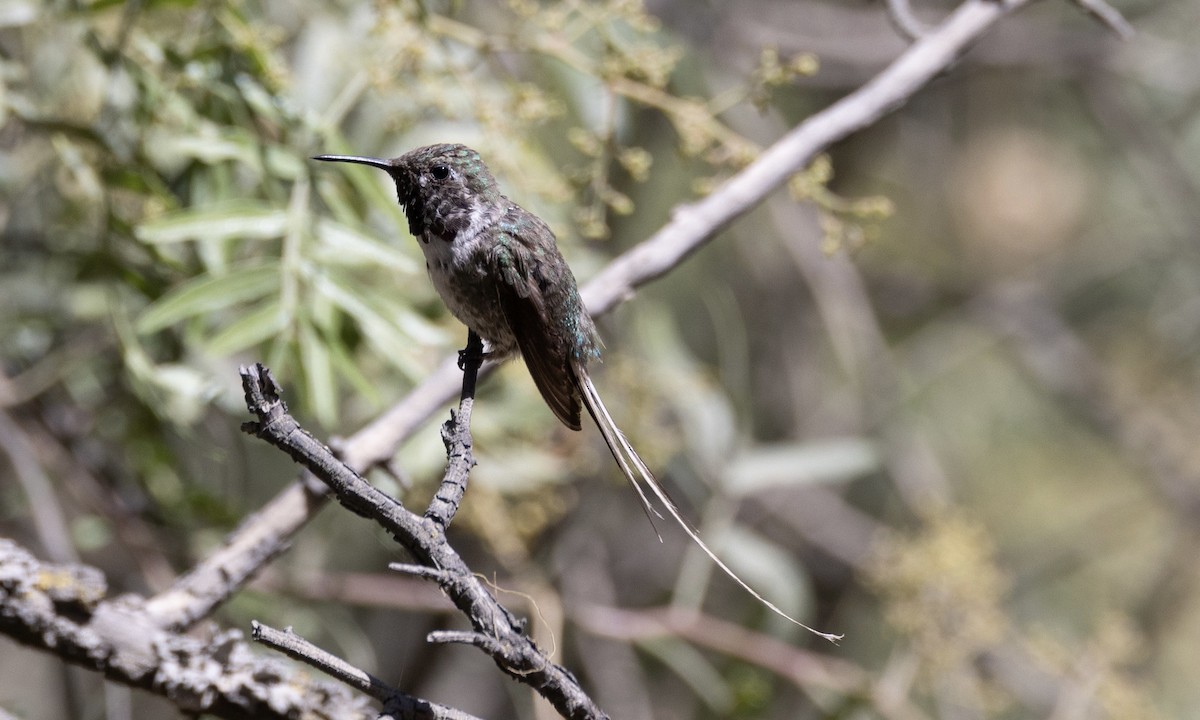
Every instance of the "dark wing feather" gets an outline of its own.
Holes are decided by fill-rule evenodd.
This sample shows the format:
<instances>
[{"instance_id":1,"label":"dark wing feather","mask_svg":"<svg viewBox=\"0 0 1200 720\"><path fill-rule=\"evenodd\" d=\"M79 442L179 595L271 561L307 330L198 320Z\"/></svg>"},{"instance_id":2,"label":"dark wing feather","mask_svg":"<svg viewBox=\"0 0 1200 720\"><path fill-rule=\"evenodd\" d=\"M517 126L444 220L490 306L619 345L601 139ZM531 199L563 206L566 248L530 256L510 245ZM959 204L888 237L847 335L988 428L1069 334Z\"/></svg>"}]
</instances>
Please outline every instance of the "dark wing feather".
<instances>
[{"instance_id":1,"label":"dark wing feather","mask_svg":"<svg viewBox=\"0 0 1200 720\"><path fill-rule=\"evenodd\" d=\"M550 333L546 327L546 307L543 292L546 283L541 281L540 270L535 261L518 243L499 245L492 255L497 286L498 301L532 377L544 400L559 420L572 430L581 430L581 400L575 376L570 366L569 352L561 333Z\"/></svg>"}]
</instances>

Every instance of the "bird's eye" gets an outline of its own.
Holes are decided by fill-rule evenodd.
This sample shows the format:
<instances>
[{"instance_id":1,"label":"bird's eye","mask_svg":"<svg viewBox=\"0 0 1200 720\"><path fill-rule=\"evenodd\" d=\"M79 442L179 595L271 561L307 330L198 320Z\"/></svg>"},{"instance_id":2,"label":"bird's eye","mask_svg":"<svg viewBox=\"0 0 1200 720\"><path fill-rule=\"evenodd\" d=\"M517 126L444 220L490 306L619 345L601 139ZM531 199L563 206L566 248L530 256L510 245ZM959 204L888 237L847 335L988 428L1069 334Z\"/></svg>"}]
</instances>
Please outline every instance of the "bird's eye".
<instances>
[{"instance_id":1,"label":"bird's eye","mask_svg":"<svg viewBox=\"0 0 1200 720\"><path fill-rule=\"evenodd\" d=\"M443 180L447 179L450 173L449 167L445 165L436 165L431 168L430 172L433 178L437 180Z\"/></svg>"}]
</instances>

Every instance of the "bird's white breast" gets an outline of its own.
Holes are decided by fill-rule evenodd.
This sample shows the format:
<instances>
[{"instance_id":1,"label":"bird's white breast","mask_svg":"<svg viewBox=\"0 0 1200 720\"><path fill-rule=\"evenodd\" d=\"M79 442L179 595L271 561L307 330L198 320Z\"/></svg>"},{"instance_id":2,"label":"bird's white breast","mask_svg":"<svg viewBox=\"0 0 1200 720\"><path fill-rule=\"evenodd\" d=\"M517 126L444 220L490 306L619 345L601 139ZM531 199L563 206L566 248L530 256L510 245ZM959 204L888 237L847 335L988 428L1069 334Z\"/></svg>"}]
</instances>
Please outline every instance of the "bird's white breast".
<instances>
[{"instance_id":1,"label":"bird's white breast","mask_svg":"<svg viewBox=\"0 0 1200 720\"><path fill-rule=\"evenodd\" d=\"M435 289L455 317L481 335L493 345L505 346L511 344L506 327L499 327L494 297L485 287L495 279L486 277L487 270L485 258L490 249L491 236L487 231L497 219L498 212L478 204L472 210L470 224L449 241L427 231L418 243L425 257L428 272Z\"/></svg>"},{"instance_id":2,"label":"bird's white breast","mask_svg":"<svg viewBox=\"0 0 1200 720\"><path fill-rule=\"evenodd\" d=\"M439 293L445 300L448 295L446 291L447 284L451 282L451 276L462 272L480 260L480 253L486 252L487 235L485 231L496 221L495 212L477 202L471 211L469 224L452 239L444 239L427 230L419 243L425 258L428 270Z\"/></svg>"}]
</instances>

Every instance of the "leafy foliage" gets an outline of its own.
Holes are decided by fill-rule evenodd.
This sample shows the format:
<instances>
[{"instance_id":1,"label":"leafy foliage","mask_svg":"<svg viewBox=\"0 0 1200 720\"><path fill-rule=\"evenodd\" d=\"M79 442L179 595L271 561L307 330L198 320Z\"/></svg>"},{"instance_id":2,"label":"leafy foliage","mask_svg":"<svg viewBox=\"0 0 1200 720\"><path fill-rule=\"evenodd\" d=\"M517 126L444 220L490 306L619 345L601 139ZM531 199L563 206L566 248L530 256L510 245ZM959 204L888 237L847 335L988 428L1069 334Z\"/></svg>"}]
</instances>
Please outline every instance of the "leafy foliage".
<instances>
[{"instance_id":1,"label":"leafy foliage","mask_svg":"<svg viewBox=\"0 0 1200 720\"><path fill-rule=\"evenodd\" d=\"M518 363L487 384L474 422L481 463L456 528L505 582L531 598L531 632L577 667L616 717L668 706L684 717L979 716L1161 717L1196 704L1188 629L1200 604L1191 575L1196 377L1200 296L1188 178L1195 175L1185 15L1195 2L1142 10L1149 42L1118 52L1062 2L1035 17L1068 40L1025 54L1020 68L973 56L894 119L837 147L790 181L790 199L774 199L602 327L609 345L600 385L624 428L730 563L783 604L848 637L822 676L803 675L812 659L670 536L659 546L592 439L557 430ZM288 3L141 2L41 3L19 0L0 7L0 409L17 430L0 434L0 531L13 535L43 532L32 489L47 484L71 542L137 591L162 588L274 491L288 472L239 441L235 364L261 359L289 384L301 415L332 435L365 423L402 396L463 338L430 287L390 185L367 168L315 166L316 152L389 156L431 141L455 140L478 146L510 195L550 221L580 278L657 227L676 205L713 188L815 108L868 78L900 48L877 3L642 3L635 0ZM224 610L231 625L267 608L339 645L358 664L433 685L416 667L459 669L426 648L422 623L396 623L395 607L428 612L417 598L330 590L370 588L390 546L326 515L273 568L279 572ZM418 504L443 450L432 428L404 449L401 475L372 479ZM640 608L670 602L672 611L615 625L587 621L597 606ZM517 716L526 705L498 691L478 703ZM710 621L700 631L678 619L701 607Z\"/></svg>"}]
</instances>

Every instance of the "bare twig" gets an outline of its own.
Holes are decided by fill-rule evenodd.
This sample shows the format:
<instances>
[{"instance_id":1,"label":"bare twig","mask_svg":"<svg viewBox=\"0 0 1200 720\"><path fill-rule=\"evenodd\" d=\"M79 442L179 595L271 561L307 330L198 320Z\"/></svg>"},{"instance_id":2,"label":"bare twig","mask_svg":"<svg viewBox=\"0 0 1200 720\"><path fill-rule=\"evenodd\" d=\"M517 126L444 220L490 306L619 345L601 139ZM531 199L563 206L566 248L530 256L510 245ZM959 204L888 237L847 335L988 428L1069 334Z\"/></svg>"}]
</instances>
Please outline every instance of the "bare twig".
<instances>
[{"instance_id":1,"label":"bare twig","mask_svg":"<svg viewBox=\"0 0 1200 720\"><path fill-rule=\"evenodd\" d=\"M481 338L474 330L469 330L467 346L460 355L463 372L462 389L457 413L451 412L451 418L442 426L442 436L447 452L448 464L441 483L424 516L438 525L443 533L453 520L466 489L470 471L476 463L472 451L473 444L470 429L477 375L483 360L483 344Z\"/></svg>"},{"instance_id":2,"label":"bare twig","mask_svg":"<svg viewBox=\"0 0 1200 720\"><path fill-rule=\"evenodd\" d=\"M392 687L378 678L319 648L290 630L281 631L253 620L252 625L252 639L264 644L339 680L347 685L380 701L394 717L434 720L478 720L475 716L412 696Z\"/></svg>"},{"instance_id":3,"label":"bare twig","mask_svg":"<svg viewBox=\"0 0 1200 720\"><path fill-rule=\"evenodd\" d=\"M252 639L287 655L339 680L345 684L382 702L387 700L399 691L379 679L318 647L289 629L282 631L253 620L251 624L252 632Z\"/></svg>"},{"instance_id":4,"label":"bare twig","mask_svg":"<svg viewBox=\"0 0 1200 720\"><path fill-rule=\"evenodd\" d=\"M463 631L432 631L427 636L427 641L433 644L463 644L475 646L488 653L494 655L504 653L504 649L499 640L477 632Z\"/></svg>"},{"instance_id":5,"label":"bare twig","mask_svg":"<svg viewBox=\"0 0 1200 720\"><path fill-rule=\"evenodd\" d=\"M258 365L241 369L248 408L259 420L243 424L243 430L280 448L326 483L343 506L376 522L387 531L422 565L439 571L431 574L458 609L469 619L475 631L468 634L489 640L471 643L483 648L503 671L542 694L565 718L606 718L567 670L550 661L524 631L525 625L494 598L447 541L441 526L433 519L416 515L370 484L348 466L337 459L329 449L300 427L279 396L279 388L265 367Z\"/></svg>"},{"instance_id":6,"label":"bare twig","mask_svg":"<svg viewBox=\"0 0 1200 720\"><path fill-rule=\"evenodd\" d=\"M438 568L424 566L420 565L403 563L390 563L388 569L422 578L435 580L440 582L444 580L446 576L446 572Z\"/></svg>"},{"instance_id":7,"label":"bare twig","mask_svg":"<svg viewBox=\"0 0 1200 720\"><path fill-rule=\"evenodd\" d=\"M281 388L267 369L260 364L240 368L248 409L257 417L257 421L243 423L242 430L264 440L288 453L290 457L311 472L332 489L345 508L363 517L371 518L386 515L391 518L389 530L394 532L414 533L423 530L415 523L420 520L404 510L400 503L368 483L356 472L337 458L332 450L302 428L290 414L280 395Z\"/></svg>"},{"instance_id":8,"label":"bare twig","mask_svg":"<svg viewBox=\"0 0 1200 720\"><path fill-rule=\"evenodd\" d=\"M301 661L365 694L375 698L382 703L398 691L390 685L333 654L326 652L293 632L290 628L286 630L278 630L255 620L251 620L251 641L263 643L267 647L277 650L292 659Z\"/></svg>"}]
</instances>

